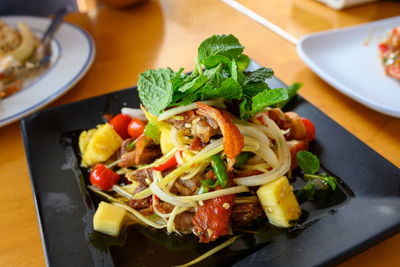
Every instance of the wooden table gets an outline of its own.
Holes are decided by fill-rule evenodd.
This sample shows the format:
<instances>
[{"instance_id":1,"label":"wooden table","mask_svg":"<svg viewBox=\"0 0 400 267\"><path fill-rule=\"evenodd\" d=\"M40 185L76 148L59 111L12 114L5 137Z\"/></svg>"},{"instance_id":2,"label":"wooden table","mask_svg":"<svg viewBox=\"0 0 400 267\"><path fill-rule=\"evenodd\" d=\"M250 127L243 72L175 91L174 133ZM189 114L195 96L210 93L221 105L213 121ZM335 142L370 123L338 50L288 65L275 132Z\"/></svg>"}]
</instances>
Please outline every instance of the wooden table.
<instances>
[{"instance_id":1,"label":"wooden table","mask_svg":"<svg viewBox=\"0 0 400 267\"><path fill-rule=\"evenodd\" d=\"M337 122L394 164L400 168L399 146L400 120L380 114L361 105L338 92L315 75L298 57L294 46L220 1L210 0L166 0L158 1L152 0L130 9L119 11L107 9L99 9L97 14L70 14L65 20L85 28L95 40L97 51L95 62L85 77L64 96L49 106L51 107L118 90L137 84L138 74L147 69L168 66L176 70L182 65L188 71L193 69L198 43L213 34L228 33L235 34L246 48L245 52L264 66L272 67L279 78L285 82L302 81L305 85L300 94ZM2 186L0 197L0 237L0 266L41 266L45 264L22 139L18 121L0 129L0 179ZM400 14L400 3L390 2L380 2L337 12L311 0L255 0L245 1L247 6L297 37L319 30L335 28L371 21ZM400 233L346 262L342 266L400 266Z\"/></svg>"}]
</instances>

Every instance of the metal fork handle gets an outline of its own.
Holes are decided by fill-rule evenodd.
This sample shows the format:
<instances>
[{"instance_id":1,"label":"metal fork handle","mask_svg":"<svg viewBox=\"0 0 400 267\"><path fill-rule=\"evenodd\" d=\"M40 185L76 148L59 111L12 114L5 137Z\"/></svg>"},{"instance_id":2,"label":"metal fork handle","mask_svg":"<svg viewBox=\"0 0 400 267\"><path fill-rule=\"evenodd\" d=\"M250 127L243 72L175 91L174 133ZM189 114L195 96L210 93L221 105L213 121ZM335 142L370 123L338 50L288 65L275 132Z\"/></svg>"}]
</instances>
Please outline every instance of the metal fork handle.
<instances>
[{"instance_id":1,"label":"metal fork handle","mask_svg":"<svg viewBox=\"0 0 400 267\"><path fill-rule=\"evenodd\" d=\"M46 46L47 45L48 45L52 38L54 34L62 22L66 14L72 11L73 11L73 7L71 5L67 5L59 10L55 15L55 16L52 21L51 24L47 29L42 38L41 43Z\"/></svg>"}]
</instances>

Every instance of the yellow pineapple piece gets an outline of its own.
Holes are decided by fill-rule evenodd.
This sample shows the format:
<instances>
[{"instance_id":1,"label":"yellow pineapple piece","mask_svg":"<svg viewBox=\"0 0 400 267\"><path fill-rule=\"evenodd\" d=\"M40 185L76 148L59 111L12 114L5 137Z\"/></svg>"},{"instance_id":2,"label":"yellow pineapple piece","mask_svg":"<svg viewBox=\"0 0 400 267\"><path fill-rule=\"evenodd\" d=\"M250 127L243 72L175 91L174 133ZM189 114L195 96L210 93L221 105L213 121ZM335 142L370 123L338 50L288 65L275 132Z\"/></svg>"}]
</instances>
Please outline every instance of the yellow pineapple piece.
<instances>
[{"instance_id":1,"label":"yellow pineapple piece","mask_svg":"<svg viewBox=\"0 0 400 267\"><path fill-rule=\"evenodd\" d=\"M108 203L101 201L99 205L97 210L93 218L93 224L94 230L110 235L114 236L118 236L122 227L124 223L126 214L126 210Z\"/></svg>"},{"instance_id":2,"label":"yellow pineapple piece","mask_svg":"<svg viewBox=\"0 0 400 267\"><path fill-rule=\"evenodd\" d=\"M273 224L277 226L286 228L291 226L289 222L299 218L301 214L301 209L295 196L293 192L293 189L288 180L284 175L276 180L270 183L262 185L257 191L257 194L263 208L271 224Z\"/></svg>"},{"instance_id":3,"label":"yellow pineapple piece","mask_svg":"<svg viewBox=\"0 0 400 267\"><path fill-rule=\"evenodd\" d=\"M167 153L175 147L171 140L171 132L170 128L163 127L161 128L160 129L161 133L160 134L160 145L162 153L162 154L166 154Z\"/></svg>"},{"instance_id":4,"label":"yellow pineapple piece","mask_svg":"<svg viewBox=\"0 0 400 267\"><path fill-rule=\"evenodd\" d=\"M116 131L114 130L110 124L106 123L107 124L98 125L96 131L92 135L86 146L83 144L87 141L83 141L82 146L84 151L82 157L82 166L86 167L95 165L97 163L106 161L110 156L114 154L121 145L123 141ZM85 135L87 136L91 130L90 129L88 133L82 132L80 138L85 139Z\"/></svg>"},{"instance_id":5,"label":"yellow pineapple piece","mask_svg":"<svg viewBox=\"0 0 400 267\"><path fill-rule=\"evenodd\" d=\"M81 153L83 154L85 151L89 143L89 142L93 136L96 131L96 129L91 129L87 131L84 131L80 134L79 139L79 148Z\"/></svg>"}]
</instances>

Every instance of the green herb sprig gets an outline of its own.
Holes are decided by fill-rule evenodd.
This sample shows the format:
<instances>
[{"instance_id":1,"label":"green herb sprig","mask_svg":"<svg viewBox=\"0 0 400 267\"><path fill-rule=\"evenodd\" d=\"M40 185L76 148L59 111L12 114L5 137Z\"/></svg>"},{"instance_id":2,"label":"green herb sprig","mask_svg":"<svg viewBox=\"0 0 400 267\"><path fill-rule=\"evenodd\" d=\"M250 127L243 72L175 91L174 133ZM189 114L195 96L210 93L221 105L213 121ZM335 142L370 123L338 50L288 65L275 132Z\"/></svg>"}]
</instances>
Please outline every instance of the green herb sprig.
<instances>
[{"instance_id":1,"label":"green herb sprig","mask_svg":"<svg viewBox=\"0 0 400 267\"><path fill-rule=\"evenodd\" d=\"M326 185L326 189L330 187L333 190L335 190L337 186L337 179L324 173L318 174L314 174L319 171L320 165L319 160L317 156L308 151L299 151L296 156L298 164L301 169L304 173L304 179L309 182L301 189L296 192L296 197L299 199L305 198L309 199L313 197L316 193L318 189L325 189L322 187L317 188L316 181L321 181Z\"/></svg>"},{"instance_id":2,"label":"green herb sprig","mask_svg":"<svg viewBox=\"0 0 400 267\"><path fill-rule=\"evenodd\" d=\"M153 115L157 116L166 108L175 106L186 105L196 101L218 98L222 98L229 102L238 105L237 109L242 120L247 120L256 113L262 111L265 107L279 105L283 107L297 92L302 84L296 83L287 88L281 88L271 89L265 81L274 75L272 68L261 68L254 71L245 71L250 62L249 57L243 53L244 48L234 35L215 35L200 43L194 71L189 75L183 74L183 68L176 72L169 68L163 69L149 70L139 75L138 88L139 96L142 102Z\"/></svg>"}]
</instances>

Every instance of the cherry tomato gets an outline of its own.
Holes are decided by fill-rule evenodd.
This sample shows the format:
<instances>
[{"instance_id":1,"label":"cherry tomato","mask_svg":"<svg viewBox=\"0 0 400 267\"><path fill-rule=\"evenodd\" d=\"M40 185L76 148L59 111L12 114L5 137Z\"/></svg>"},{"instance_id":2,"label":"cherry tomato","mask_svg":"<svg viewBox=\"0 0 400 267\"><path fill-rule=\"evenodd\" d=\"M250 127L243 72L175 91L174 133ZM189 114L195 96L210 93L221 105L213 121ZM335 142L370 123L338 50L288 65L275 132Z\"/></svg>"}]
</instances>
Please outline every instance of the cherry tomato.
<instances>
[{"instance_id":1,"label":"cherry tomato","mask_svg":"<svg viewBox=\"0 0 400 267\"><path fill-rule=\"evenodd\" d=\"M131 120L131 116L120 113L112 118L109 123L110 124L111 124L115 131L119 134L122 139L126 139L129 137L128 130L128 126Z\"/></svg>"},{"instance_id":2,"label":"cherry tomato","mask_svg":"<svg viewBox=\"0 0 400 267\"><path fill-rule=\"evenodd\" d=\"M176 153L181 153L181 151L177 151L173 156L164 163L161 164L152 168L155 170L158 171L163 171L177 166L178 164L176 157Z\"/></svg>"},{"instance_id":3,"label":"cherry tomato","mask_svg":"<svg viewBox=\"0 0 400 267\"><path fill-rule=\"evenodd\" d=\"M127 130L129 134L132 138L137 138L141 135L143 134L145 127L145 123L141 121L141 120L137 118L133 118L130 122L127 128Z\"/></svg>"},{"instance_id":4,"label":"cherry tomato","mask_svg":"<svg viewBox=\"0 0 400 267\"><path fill-rule=\"evenodd\" d=\"M378 44L380 45L378 46L382 54L383 53L384 54L385 53L389 50L388 46L384 43L380 43L382 44Z\"/></svg>"},{"instance_id":5,"label":"cherry tomato","mask_svg":"<svg viewBox=\"0 0 400 267\"><path fill-rule=\"evenodd\" d=\"M315 137L315 132L316 132L314 124L308 119L306 118L301 118L304 125L307 131L307 139L309 142L313 140Z\"/></svg>"},{"instance_id":6,"label":"cherry tomato","mask_svg":"<svg viewBox=\"0 0 400 267\"><path fill-rule=\"evenodd\" d=\"M120 176L116 173L109 169L104 165L102 164L97 164L93 170L91 172L90 177L90 181L92 185L101 190L108 190L112 188L112 186L118 182L120 178Z\"/></svg>"}]
</instances>

